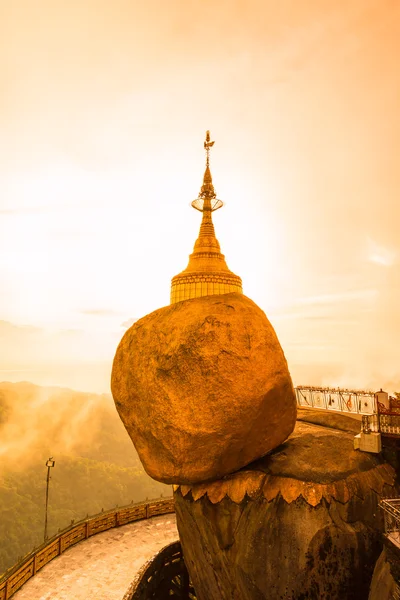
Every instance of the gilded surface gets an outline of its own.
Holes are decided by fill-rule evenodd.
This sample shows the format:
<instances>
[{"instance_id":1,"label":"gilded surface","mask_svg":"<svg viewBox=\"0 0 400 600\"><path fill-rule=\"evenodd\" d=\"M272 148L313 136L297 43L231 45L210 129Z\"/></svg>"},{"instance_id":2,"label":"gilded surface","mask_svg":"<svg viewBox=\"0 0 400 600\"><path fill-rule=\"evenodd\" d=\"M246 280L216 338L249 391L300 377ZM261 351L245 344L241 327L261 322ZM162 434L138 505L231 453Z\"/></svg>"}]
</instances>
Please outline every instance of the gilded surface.
<instances>
[{"instance_id":1,"label":"gilded surface","mask_svg":"<svg viewBox=\"0 0 400 600\"><path fill-rule=\"evenodd\" d=\"M219 243L216 237L211 213L224 205L216 197L209 165L209 151L214 143L210 141L210 136L208 130L204 144L207 154L206 167L201 188L198 199L192 202L192 206L203 214L198 238L195 243L193 251L189 258L189 264L185 270L172 278L171 287L171 304L188 299L209 295L224 294L233 292L242 293L242 280L228 269L224 256L221 252Z\"/></svg>"},{"instance_id":2,"label":"gilded surface","mask_svg":"<svg viewBox=\"0 0 400 600\"><path fill-rule=\"evenodd\" d=\"M125 334L117 350L113 365L111 388L118 412L134 443L144 467L150 476L165 483L192 483L215 479L237 470L281 444L293 430L296 417L296 399L286 361L275 332L262 310L243 294L229 294L222 296L206 296L164 307L137 321Z\"/></svg>"},{"instance_id":3,"label":"gilded surface","mask_svg":"<svg viewBox=\"0 0 400 600\"><path fill-rule=\"evenodd\" d=\"M333 499L346 504L354 495L363 500L371 490L381 495L385 485L393 487L395 480L395 470L389 465L379 465L365 473L357 473L350 475L344 479L327 484L321 484L313 482L307 482L288 477L282 477L269 475L259 472L240 471L227 480L223 479L206 484L198 484L194 486L184 485L174 486L174 491L180 490L181 496L186 497L190 491L192 499L196 501L205 495L212 504L220 503L226 496L234 503L240 504L246 496L253 498L263 496L269 503L280 495L288 505L302 497L311 506L315 508L324 498L329 504Z\"/></svg>"}]
</instances>

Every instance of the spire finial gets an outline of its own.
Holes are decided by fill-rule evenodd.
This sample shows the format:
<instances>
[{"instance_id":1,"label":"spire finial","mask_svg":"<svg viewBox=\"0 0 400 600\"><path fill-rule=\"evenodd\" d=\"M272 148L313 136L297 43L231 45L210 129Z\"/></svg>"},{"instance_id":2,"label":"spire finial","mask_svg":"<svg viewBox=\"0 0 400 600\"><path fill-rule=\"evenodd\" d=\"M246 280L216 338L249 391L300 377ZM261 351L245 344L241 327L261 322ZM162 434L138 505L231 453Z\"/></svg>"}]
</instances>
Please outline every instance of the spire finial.
<instances>
[{"instance_id":1,"label":"spire finial","mask_svg":"<svg viewBox=\"0 0 400 600\"><path fill-rule=\"evenodd\" d=\"M206 168L204 173L203 182L198 198L191 203L193 207L201 212L205 210L212 212L223 206L223 202L216 198L216 194L214 189L209 163L210 148L214 145L215 141L211 141L209 129L206 132L206 137L204 142L204 146L206 153Z\"/></svg>"},{"instance_id":2,"label":"spire finial","mask_svg":"<svg viewBox=\"0 0 400 600\"><path fill-rule=\"evenodd\" d=\"M200 191L199 198L207 199L211 200L216 198L216 196L212 181L212 178L209 166L209 158L210 148L214 145L214 141L210 141L210 133L208 129L206 132L206 138L204 142L204 147L206 151L206 168L203 179L203 184Z\"/></svg>"},{"instance_id":3,"label":"spire finial","mask_svg":"<svg viewBox=\"0 0 400 600\"><path fill-rule=\"evenodd\" d=\"M210 132L208 129L206 132L206 138L204 142L204 147L206 151L206 166L209 167L209 157L210 149L214 144L215 143L214 141L210 141Z\"/></svg>"}]
</instances>

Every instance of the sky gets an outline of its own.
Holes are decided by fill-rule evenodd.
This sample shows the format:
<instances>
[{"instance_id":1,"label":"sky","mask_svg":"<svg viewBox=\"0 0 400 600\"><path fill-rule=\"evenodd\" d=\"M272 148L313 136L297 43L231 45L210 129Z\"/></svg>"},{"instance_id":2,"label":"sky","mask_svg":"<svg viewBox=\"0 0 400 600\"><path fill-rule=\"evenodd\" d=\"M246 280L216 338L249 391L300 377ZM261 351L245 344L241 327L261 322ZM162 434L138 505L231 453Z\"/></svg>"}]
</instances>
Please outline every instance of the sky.
<instances>
[{"instance_id":1,"label":"sky","mask_svg":"<svg viewBox=\"0 0 400 600\"><path fill-rule=\"evenodd\" d=\"M227 205L214 216L216 233L230 269L242 277L244 292L265 311L280 339L295 384L326 385L400 391L400 374L397 352L400 329L400 201L400 77L398 66L400 47L400 3L395 0L120 0L0 0L0 381L28 380L41 384L63 385L92 392L108 392L111 365L117 344L128 326L140 317L169 303L170 278L185 268L199 228L200 214L189 207L201 187L205 159L203 145L206 128L215 142L210 159L216 193Z\"/></svg>"}]
</instances>

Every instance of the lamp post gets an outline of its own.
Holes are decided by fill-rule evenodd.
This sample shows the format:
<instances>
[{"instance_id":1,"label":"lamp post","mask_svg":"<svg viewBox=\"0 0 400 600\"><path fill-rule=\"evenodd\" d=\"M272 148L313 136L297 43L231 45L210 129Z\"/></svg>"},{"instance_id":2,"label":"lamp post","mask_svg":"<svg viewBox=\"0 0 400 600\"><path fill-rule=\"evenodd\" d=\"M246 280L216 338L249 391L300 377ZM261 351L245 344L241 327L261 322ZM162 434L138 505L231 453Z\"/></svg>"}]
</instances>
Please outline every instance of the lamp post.
<instances>
[{"instance_id":1,"label":"lamp post","mask_svg":"<svg viewBox=\"0 0 400 600\"><path fill-rule=\"evenodd\" d=\"M55 466L55 462L51 456L47 461L46 464L47 469L48 467L47 476L46 495L45 512L45 516L44 537L44 542L46 542L48 536L47 535L47 528L48 506L49 487L50 475L50 469Z\"/></svg>"}]
</instances>

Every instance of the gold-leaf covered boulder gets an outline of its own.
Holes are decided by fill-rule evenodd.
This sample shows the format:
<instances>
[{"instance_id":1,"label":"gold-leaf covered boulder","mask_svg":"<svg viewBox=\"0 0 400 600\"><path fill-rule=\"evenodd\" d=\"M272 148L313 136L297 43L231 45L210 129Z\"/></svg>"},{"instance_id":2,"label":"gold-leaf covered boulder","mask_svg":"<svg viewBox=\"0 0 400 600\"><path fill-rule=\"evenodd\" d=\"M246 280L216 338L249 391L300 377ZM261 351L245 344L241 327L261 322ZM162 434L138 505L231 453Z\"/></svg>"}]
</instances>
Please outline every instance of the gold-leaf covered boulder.
<instances>
[{"instance_id":1,"label":"gold-leaf covered boulder","mask_svg":"<svg viewBox=\"0 0 400 600\"><path fill-rule=\"evenodd\" d=\"M113 365L111 387L117 410L134 444L145 469L152 478L165 483L189 484L220 478L239 469L265 454L286 440L293 430L296 418L296 401L287 363L274 330L263 311L253 302L242 294L232 293L192 299L159 309L136 322L124 335L117 349Z\"/></svg>"}]
</instances>

